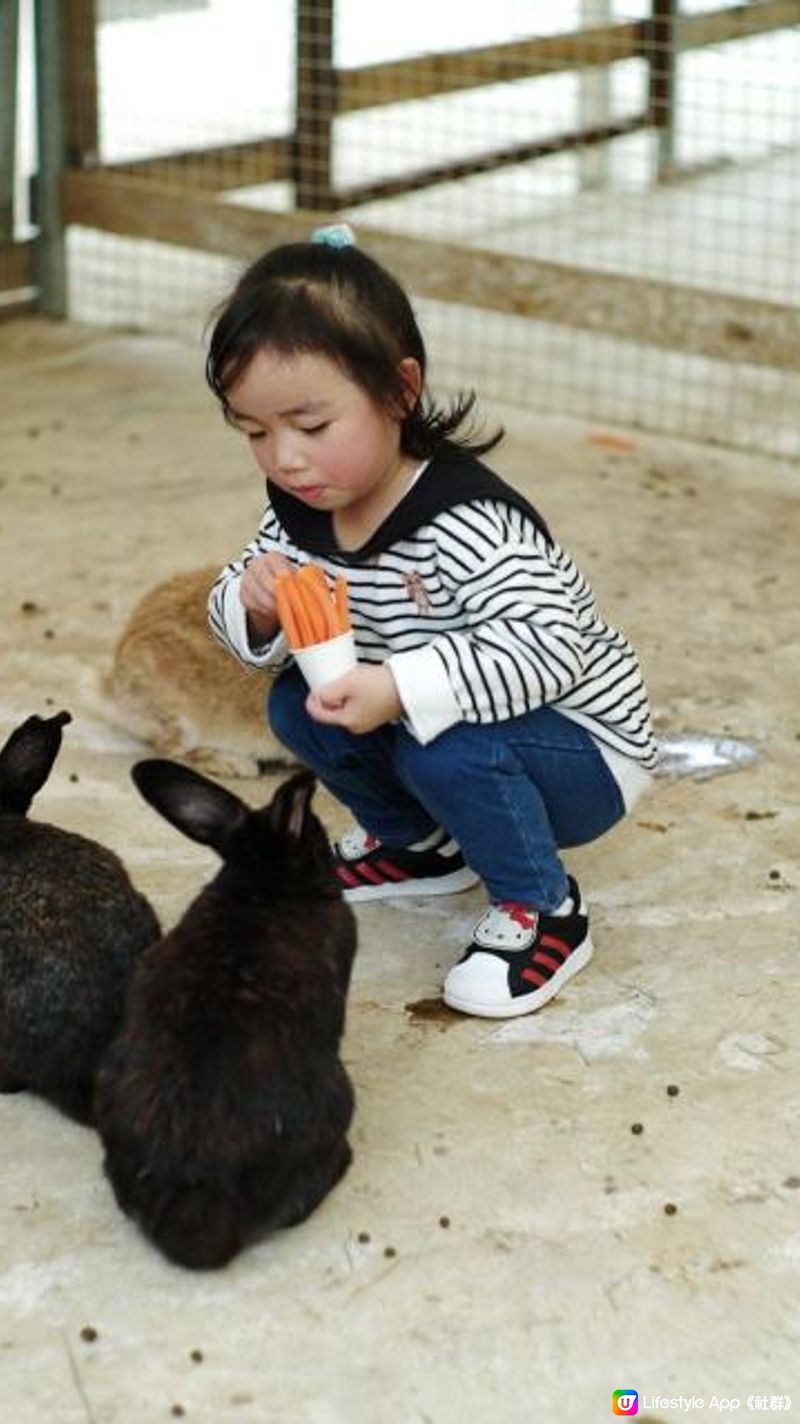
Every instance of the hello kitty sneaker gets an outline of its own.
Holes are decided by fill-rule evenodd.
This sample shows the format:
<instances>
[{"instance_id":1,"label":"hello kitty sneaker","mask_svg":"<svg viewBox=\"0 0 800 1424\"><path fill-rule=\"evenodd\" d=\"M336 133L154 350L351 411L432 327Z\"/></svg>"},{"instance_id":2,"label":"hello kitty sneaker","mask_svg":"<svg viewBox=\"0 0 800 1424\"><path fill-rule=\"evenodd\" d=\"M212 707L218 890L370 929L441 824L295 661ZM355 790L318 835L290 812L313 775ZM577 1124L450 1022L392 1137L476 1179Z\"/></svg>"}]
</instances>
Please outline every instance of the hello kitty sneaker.
<instances>
[{"instance_id":1,"label":"hello kitty sneaker","mask_svg":"<svg viewBox=\"0 0 800 1424\"><path fill-rule=\"evenodd\" d=\"M380 840L358 827L341 839L334 847L337 874L348 902L359 902L399 896L421 896L450 894L470 888L478 883L478 877L467 865L458 845L442 830L440 842L422 849L385 847Z\"/></svg>"},{"instance_id":2,"label":"hello kitty sneaker","mask_svg":"<svg viewBox=\"0 0 800 1424\"><path fill-rule=\"evenodd\" d=\"M501 1018L517 1016L535 1011L551 999L565 983L590 961L593 951L587 917L576 882L570 876L568 888L573 907L565 914L551 915L511 902L493 903L476 925L471 944L446 976L443 997L449 1007L471 1015Z\"/></svg>"}]
</instances>

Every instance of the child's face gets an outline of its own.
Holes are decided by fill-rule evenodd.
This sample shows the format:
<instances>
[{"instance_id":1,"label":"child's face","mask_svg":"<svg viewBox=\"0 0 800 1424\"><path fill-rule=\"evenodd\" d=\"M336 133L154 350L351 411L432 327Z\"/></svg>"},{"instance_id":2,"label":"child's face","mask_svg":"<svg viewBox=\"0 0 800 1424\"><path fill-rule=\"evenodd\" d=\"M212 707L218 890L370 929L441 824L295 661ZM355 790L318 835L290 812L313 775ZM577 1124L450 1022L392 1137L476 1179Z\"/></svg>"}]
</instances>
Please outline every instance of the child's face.
<instances>
[{"instance_id":1,"label":"child's face","mask_svg":"<svg viewBox=\"0 0 800 1424\"><path fill-rule=\"evenodd\" d=\"M228 404L238 426L248 436L258 465L275 485L312 506L333 511L356 504L393 476L404 461L400 453L400 426L398 420L381 408L328 357L311 354L284 357L267 348L258 351L236 383L227 392Z\"/></svg>"}]
</instances>

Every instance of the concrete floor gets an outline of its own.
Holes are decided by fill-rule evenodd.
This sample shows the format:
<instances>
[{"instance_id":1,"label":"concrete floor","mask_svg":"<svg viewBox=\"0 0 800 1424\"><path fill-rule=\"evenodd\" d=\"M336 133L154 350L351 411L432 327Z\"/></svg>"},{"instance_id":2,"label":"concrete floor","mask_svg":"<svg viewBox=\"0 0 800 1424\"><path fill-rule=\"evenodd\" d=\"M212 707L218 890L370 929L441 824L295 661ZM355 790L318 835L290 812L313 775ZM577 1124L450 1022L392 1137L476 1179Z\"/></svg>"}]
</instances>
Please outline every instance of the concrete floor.
<instances>
[{"instance_id":1,"label":"concrete floor","mask_svg":"<svg viewBox=\"0 0 800 1424\"><path fill-rule=\"evenodd\" d=\"M597 953L590 967L539 1015L507 1024L465 1019L440 1010L438 988L483 902L480 893L364 909L344 1053L358 1093L352 1170L309 1222L254 1247L222 1274L196 1277L166 1265L117 1211L101 1173L97 1138L28 1095L0 1098L0 1400L5 1424L151 1424L177 1417L214 1424L602 1424L615 1389L639 1390L639 1420L662 1424L687 1417L679 1398L701 1400L713 1420L723 1399L764 1398L771 1410L800 1415L800 1142L798 1138L798 670L798 467L637 434L613 449L595 427L507 408L498 467L534 497L596 585L603 607L641 649L661 734L698 731L745 738L761 750L755 767L709 780L660 780L626 825L570 859L590 902ZM0 736L31 711L67 706L75 717L37 815L107 841L170 924L215 862L156 818L132 790L127 768L142 750L102 688L118 633L138 596L169 573L224 559L252 533L261 495L246 449L223 426L202 386L200 352L183 343L33 321L0 324L0 527L4 594ZM322 794L317 804L334 832L346 821ZM236 783L253 802L269 794L270 781Z\"/></svg>"}]
</instances>

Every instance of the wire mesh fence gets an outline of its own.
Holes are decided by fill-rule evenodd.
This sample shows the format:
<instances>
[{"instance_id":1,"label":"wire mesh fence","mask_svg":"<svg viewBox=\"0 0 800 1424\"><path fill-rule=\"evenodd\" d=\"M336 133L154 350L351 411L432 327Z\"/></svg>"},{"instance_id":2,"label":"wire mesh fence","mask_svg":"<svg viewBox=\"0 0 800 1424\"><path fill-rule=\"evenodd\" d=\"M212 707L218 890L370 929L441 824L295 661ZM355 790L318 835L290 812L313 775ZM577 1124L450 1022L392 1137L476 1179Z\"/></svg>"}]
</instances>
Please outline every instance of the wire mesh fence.
<instances>
[{"instance_id":1,"label":"wire mesh fence","mask_svg":"<svg viewBox=\"0 0 800 1424\"><path fill-rule=\"evenodd\" d=\"M393 268L411 290L430 337L436 383L443 388L475 385L483 397L795 456L800 455L800 263L796 258L800 186L800 0L727 5L701 0L498 0L490 7L467 7L444 0L409 0L400 8L351 0L67 0L61 34L47 33L45 0L18 0L20 71L49 45L63 60L61 230L49 235L65 255L67 311L79 319L197 335L240 264L274 241L305 235L315 222L344 213L367 248ZM43 213L26 213L25 170L37 167L24 85L17 108L16 244ZM53 81L39 81L39 143L53 121Z\"/></svg>"}]
</instances>

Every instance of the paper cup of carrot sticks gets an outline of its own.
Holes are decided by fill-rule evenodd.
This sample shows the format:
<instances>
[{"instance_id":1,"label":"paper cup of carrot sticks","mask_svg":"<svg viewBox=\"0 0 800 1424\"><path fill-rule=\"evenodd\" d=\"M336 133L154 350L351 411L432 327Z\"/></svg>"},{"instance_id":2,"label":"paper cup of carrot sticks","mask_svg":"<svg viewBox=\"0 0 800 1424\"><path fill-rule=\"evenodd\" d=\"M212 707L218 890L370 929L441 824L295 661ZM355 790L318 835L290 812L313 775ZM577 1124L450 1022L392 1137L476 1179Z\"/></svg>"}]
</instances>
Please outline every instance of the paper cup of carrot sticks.
<instances>
[{"instance_id":1,"label":"paper cup of carrot sticks","mask_svg":"<svg viewBox=\"0 0 800 1424\"><path fill-rule=\"evenodd\" d=\"M280 622L295 659L310 689L315 692L356 665L355 643L350 621L347 582L343 575L337 575L332 590L324 573L318 565L307 564L292 572L286 571L277 575L275 582L275 595Z\"/></svg>"}]
</instances>

